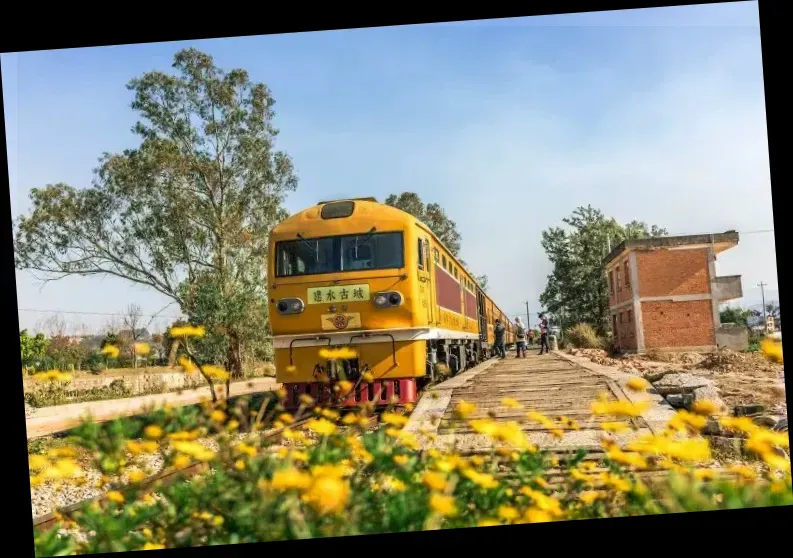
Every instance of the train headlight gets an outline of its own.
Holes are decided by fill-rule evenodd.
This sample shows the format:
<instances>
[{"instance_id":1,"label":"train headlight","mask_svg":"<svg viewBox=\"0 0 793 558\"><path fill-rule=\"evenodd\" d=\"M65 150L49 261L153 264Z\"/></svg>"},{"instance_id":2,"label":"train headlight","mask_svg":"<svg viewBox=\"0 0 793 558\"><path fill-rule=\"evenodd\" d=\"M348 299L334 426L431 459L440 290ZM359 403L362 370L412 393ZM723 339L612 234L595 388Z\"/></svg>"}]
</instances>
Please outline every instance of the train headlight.
<instances>
[{"instance_id":1,"label":"train headlight","mask_svg":"<svg viewBox=\"0 0 793 558\"><path fill-rule=\"evenodd\" d=\"M401 294L397 292L382 292L376 294L374 298L374 303L376 307L380 308L384 308L393 307L401 305L403 299Z\"/></svg>"},{"instance_id":2,"label":"train headlight","mask_svg":"<svg viewBox=\"0 0 793 558\"><path fill-rule=\"evenodd\" d=\"M304 310L305 306L302 300L297 298L280 299L277 304L277 309L279 313L284 315L295 314L301 313Z\"/></svg>"}]
</instances>

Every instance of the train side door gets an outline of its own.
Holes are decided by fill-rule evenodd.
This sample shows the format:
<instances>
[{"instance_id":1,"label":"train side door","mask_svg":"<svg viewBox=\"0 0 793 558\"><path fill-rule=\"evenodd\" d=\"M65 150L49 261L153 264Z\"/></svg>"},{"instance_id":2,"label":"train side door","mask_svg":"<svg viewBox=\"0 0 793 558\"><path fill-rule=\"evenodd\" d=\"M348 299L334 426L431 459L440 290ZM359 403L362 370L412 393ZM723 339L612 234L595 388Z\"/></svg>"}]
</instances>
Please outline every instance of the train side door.
<instances>
[{"instance_id":1,"label":"train side door","mask_svg":"<svg viewBox=\"0 0 793 558\"><path fill-rule=\"evenodd\" d=\"M432 288L431 264L430 257L429 242L427 238L420 236L418 240L418 268L417 272L419 284L418 285L420 305L425 309L424 315L428 325L433 325L434 315L433 309Z\"/></svg>"},{"instance_id":2,"label":"train side door","mask_svg":"<svg viewBox=\"0 0 793 558\"><path fill-rule=\"evenodd\" d=\"M480 342L484 345L488 343L487 335L488 331L487 326L487 321L485 305L485 298L482 291L477 291L478 314L479 318L479 330Z\"/></svg>"}]
</instances>

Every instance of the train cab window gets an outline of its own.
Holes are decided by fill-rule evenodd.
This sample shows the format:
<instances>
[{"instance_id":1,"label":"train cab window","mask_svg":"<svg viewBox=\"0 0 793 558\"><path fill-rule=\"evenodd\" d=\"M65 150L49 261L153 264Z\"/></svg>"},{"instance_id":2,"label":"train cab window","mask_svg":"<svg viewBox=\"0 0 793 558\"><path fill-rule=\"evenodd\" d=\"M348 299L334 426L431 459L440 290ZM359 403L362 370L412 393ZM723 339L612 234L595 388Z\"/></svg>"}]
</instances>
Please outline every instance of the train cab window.
<instances>
[{"instance_id":1,"label":"train cab window","mask_svg":"<svg viewBox=\"0 0 793 558\"><path fill-rule=\"evenodd\" d=\"M418 241L418 267L423 270L425 267L425 261L424 246L421 238Z\"/></svg>"},{"instance_id":2,"label":"train cab window","mask_svg":"<svg viewBox=\"0 0 793 558\"><path fill-rule=\"evenodd\" d=\"M458 276L458 271L456 267L454 269L454 276L457 280Z\"/></svg>"},{"instance_id":3,"label":"train cab window","mask_svg":"<svg viewBox=\"0 0 793 558\"><path fill-rule=\"evenodd\" d=\"M382 232L307 239L302 237L292 240L278 242L276 246L276 276L281 277L374 269L398 269L404 267L404 253L403 236L401 232Z\"/></svg>"},{"instance_id":4,"label":"train cab window","mask_svg":"<svg viewBox=\"0 0 793 558\"><path fill-rule=\"evenodd\" d=\"M445 269L447 269L447 261L445 255L442 255L442 267Z\"/></svg>"},{"instance_id":5,"label":"train cab window","mask_svg":"<svg viewBox=\"0 0 793 558\"><path fill-rule=\"evenodd\" d=\"M438 263L440 258L439 256L439 252L437 248L435 248L434 250L433 248L434 261L436 264Z\"/></svg>"}]
</instances>

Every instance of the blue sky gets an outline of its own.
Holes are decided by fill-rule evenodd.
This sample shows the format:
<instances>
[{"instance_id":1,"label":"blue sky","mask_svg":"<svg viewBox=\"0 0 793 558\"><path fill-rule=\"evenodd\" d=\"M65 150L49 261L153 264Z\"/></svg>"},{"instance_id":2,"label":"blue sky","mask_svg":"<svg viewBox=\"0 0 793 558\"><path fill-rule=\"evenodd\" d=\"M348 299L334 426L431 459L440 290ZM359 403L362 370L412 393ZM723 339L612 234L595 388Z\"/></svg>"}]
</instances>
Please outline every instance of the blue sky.
<instances>
[{"instance_id":1,"label":"blue sky","mask_svg":"<svg viewBox=\"0 0 793 558\"><path fill-rule=\"evenodd\" d=\"M758 15L755 1L726 4L398 27L48 51L1 55L13 215L27 212L29 188L57 182L88 186L99 155L136 146L127 81L151 69L168 70L175 51L191 45L210 53L222 68L245 67L254 80L267 82L276 99L276 122L281 131L277 145L293 157L301 183L286 205L293 212L332 197L385 196L407 190L444 205L463 236L463 257L475 272L490 275L491 294L507 312L517 313L528 299L534 312L550 266L539 244L541 230L558 223L578 205L592 204L623 223L637 218L682 234L736 229L744 232L773 228ZM19 308L113 313L136 301L150 315L167 303L158 295L113 279L72 278L43 286L25 272L16 272ZM754 284L765 280L773 298L777 285L773 234L745 234L740 245L719 259L719 273L743 275L747 303L760 298ZM95 328L106 317L66 315L66 319ZM21 326L34 328L44 315L20 311Z\"/></svg>"}]
</instances>

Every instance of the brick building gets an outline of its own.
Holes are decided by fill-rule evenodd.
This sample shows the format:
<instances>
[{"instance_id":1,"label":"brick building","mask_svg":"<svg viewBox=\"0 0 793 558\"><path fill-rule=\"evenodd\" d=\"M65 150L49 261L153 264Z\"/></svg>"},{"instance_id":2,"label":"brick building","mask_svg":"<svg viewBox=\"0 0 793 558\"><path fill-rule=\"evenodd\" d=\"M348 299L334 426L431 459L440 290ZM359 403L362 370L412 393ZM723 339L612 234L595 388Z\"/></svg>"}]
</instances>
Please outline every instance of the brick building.
<instances>
[{"instance_id":1,"label":"brick building","mask_svg":"<svg viewBox=\"0 0 793 558\"><path fill-rule=\"evenodd\" d=\"M743 348L748 341L746 329L720 324L719 305L724 302L742 297L741 276L717 277L715 269L716 255L738 244L739 234L732 231L727 233L628 240L615 247L603 262L609 287L609 303L612 329L615 343L625 352L643 352L651 349L683 351L707 351L723 345L737 350Z\"/></svg>"}]
</instances>

